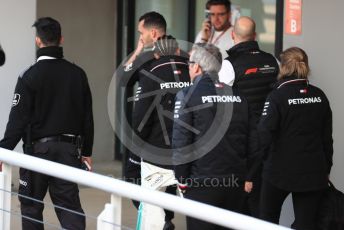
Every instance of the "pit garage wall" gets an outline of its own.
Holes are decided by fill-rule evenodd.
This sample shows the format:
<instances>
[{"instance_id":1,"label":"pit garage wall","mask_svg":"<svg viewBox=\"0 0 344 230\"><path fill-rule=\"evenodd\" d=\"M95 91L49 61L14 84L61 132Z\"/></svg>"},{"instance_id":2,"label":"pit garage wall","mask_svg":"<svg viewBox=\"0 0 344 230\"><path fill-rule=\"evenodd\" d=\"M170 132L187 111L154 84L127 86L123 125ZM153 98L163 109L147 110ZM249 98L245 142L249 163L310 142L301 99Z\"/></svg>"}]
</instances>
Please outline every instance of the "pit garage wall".
<instances>
[{"instance_id":1,"label":"pit garage wall","mask_svg":"<svg viewBox=\"0 0 344 230\"><path fill-rule=\"evenodd\" d=\"M93 95L93 103L95 126L94 161L106 161L114 159L114 135L109 120L107 110L107 93L110 82L115 69L115 26L116 0L104 0L101 5L97 1L89 0L76 0L72 1L64 0L59 1L51 0L0 0L0 43L5 51L7 58L5 65L0 68L0 78L1 82L0 87L0 137L1 139L5 130L12 101L14 88L18 77L21 72L35 62L36 51L34 37L35 39L35 31L32 25L37 17L46 16L54 17L60 21L65 39L64 47L66 60L67 59L83 67L88 75L91 90ZM21 151L21 143L15 150Z\"/></svg>"},{"instance_id":2,"label":"pit garage wall","mask_svg":"<svg viewBox=\"0 0 344 230\"><path fill-rule=\"evenodd\" d=\"M344 76L343 65L344 47L343 43L344 39L344 28L343 30L344 15L342 11L344 8L344 0L332 0L328 1L318 0L303 0L302 23L302 32L301 36L284 35L283 50L293 46L297 46L305 50L309 57L310 66L311 70L310 83L319 87L325 92L329 99L333 113L333 127L334 149L334 163L331 174L331 179L335 185L342 191L344 191L344 126ZM286 223L292 221L291 211L290 213L291 204L290 199L285 205L281 222Z\"/></svg>"},{"instance_id":3,"label":"pit garage wall","mask_svg":"<svg viewBox=\"0 0 344 230\"><path fill-rule=\"evenodd\" d=\"M37 0L37 17L42 17L49 16L57 19L61 24L64 41L63 45L65 58L83 68L87 74L93 98L93 108L95 131L93 154L93 161L99 162L102 161L110 161L114 159L114 133L109 120L107 105L107 95L110 82L116 67L115 63L115 26L116 0L104 0L100 1L88 0L58 0Z\"/></svg>"},{"instance_id":4,"label":"pit garage wall","mask_svg":"<svg viewBox=\"0 0 344 230\"><path fill-rule=\"evenodd\" d=\"M17 79L21 72L35 62L35 30L31 27L36 18L36 0L0 0L0 42L6 54L6 63L0 69L0 138L3 137L12 103L13 94ZM18 144L15 150L20 152L22 151L21 144Z\"/></svg>"}]
</instances>

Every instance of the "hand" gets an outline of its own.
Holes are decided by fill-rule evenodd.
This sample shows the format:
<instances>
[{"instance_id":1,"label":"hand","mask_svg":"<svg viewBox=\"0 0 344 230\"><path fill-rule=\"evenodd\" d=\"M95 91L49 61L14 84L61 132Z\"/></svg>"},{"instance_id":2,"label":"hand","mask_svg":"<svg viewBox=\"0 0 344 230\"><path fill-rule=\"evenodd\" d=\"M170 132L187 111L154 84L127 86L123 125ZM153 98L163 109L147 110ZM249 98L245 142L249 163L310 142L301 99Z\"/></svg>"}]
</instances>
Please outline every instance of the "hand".
<instances>
[{"instance_id":1,"label":"hand","mask_svg":"<svg viewBox=\"0 0 344 230\"><path fill-rule=\"evenodd\" d=\"M139 55L142 51L144 48L144 43L142 39L140 38L139 38L135 52L136 55Z\"/></svg>"},{"instance_id":2,"label":"hand","mask_svg":"<svg viewBox=\"0 0 344 230\"><path fill-rule=\"evenodd\" d=\"M209 20L207 19L203 21L202 26L202 34L201 32L202 37L201 38L203 42L207 42L210 38L211 34L211 24Z\"/></svg>"},{"instance_id":3,"label":"hand","mask_svg":"<svg viewBox=\"0 0 344 230\"><path fill-rule=\"evenodd\" d=\"M141 53L144 48L144 43L142 39L141 40L141 36L138 41L137 46L134 52L125 64L124 66L126 67L132 64L135 60L137 56Z\"/></svg>"},{"instance_id":4,"label":"hand","mask_svg":"<svg viewBox=\"0 0 344 230\"><path fill-rule=\"evenodd\" d=\"M93 158L89 157L82 156L81 158L81 162L84 163L86 161L88 163L90 167L89 171L92 171L92 159Z\"/></svg>"},{"instance_id":5,"label":"hand","mask_svg":"<svg viewBox=\"0 0 344 230\"><path fill-rule=\"evenodd\" d=\"M250 193L252 191L253 187L253 183L248 181L245 181L245 185L244 188L245 192Z\"/></svg>"},{"instance_id":6,"label":"hand","mask_svg":"<svg viewBox=\"0 0 344 230\"><path fill-rule=\"evenodd\" d=\"M188 188L187 184L178 183L177 185L179 190L181 193L185 193L186 189Z\"/></svg>"}]
</instances>

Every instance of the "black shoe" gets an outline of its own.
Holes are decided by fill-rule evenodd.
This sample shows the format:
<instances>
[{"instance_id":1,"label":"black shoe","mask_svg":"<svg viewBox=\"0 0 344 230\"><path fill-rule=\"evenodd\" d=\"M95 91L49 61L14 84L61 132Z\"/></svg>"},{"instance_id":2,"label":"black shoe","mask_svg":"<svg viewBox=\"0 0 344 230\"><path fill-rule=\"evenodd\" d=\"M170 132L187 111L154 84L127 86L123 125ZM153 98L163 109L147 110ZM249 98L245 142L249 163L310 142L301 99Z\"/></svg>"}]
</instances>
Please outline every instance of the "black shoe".
<instances>
[{"instance_id":1,"label":"black shoe","mask_svg":"<svg viewBox=\"0 0 344 230\"><path fill-rule=\"evenodd\" d=\"M169 220L165 222L165 226L164 224L163 230L174 230L175 229L175 225Z\"/></svg>"}]
</instances>

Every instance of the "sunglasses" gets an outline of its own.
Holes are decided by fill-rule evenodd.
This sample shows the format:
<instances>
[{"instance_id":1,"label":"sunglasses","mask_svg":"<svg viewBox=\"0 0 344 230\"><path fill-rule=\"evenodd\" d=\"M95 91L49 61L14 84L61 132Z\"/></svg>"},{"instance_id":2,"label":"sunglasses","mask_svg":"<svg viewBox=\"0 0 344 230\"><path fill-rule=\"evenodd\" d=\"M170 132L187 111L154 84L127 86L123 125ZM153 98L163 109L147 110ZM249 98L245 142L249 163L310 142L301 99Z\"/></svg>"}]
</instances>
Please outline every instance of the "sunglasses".
<instances>
[{"instance_id":1,"label":"sunglasses","mask_svg":"<svg viewBox=\"0 0 344 230\"><path fill-rule=\"evenodd\" d=\"M222 17L228 14L228 12L216 13L211 13L210 11L209 16L212 17Z\"/></svg>"},{"instance_id":2,"label":"sunglasses","mask_svg":"<svg viewBox=\"0 0 344 230\"><path fill-rule=\"evenodd\" d=\"M188 61L188 63L187 63L189 66L196 63L197 62L192 61Z\"/></svg>"}]
</instances>

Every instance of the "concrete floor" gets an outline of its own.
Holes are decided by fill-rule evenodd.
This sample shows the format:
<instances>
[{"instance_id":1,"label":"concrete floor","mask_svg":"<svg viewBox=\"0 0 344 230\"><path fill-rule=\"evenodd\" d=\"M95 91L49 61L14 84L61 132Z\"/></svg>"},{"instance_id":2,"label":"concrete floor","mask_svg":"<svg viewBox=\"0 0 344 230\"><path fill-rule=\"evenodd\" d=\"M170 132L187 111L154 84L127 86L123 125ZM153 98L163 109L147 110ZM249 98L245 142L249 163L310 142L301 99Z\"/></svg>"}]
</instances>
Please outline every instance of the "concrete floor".
<instances>
[{"instance_id":1,"label":"concrete floor","mask_svg":"<svg viewBox=\"0 0 344 230\"><path fill-rule=\"evenodd\" d=\"M105 204L110 202L110 194L96 189L80 186L80 195L82 206L87 217L87 230L92 230L96 229L97 222L96 218L104 208ZM137 212L130 200L123 198L122 201L122 229L135 229ZM120 178L121 172L121 166L120 162L114 161L109 162L94 163L94 172L104 175ZM50 224L45 224L45 230L54 229L60 229L60 226L55 214L53 207L49 205L51 202L48 194L45 199L46 203L44 213L44 221ZM12 196L11 230L21 230L20 208L17 196ZM186 229L185 217L177 213L173 222L176 226L176 230L181 230ZM13 180L14 186L12 191L17 192L18 176L18 168L13 168Z\"/></svg>"}]
</instances>

